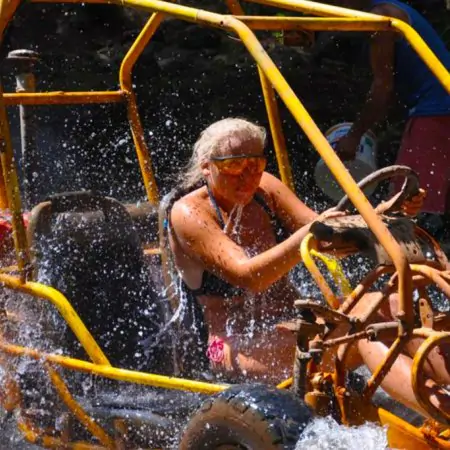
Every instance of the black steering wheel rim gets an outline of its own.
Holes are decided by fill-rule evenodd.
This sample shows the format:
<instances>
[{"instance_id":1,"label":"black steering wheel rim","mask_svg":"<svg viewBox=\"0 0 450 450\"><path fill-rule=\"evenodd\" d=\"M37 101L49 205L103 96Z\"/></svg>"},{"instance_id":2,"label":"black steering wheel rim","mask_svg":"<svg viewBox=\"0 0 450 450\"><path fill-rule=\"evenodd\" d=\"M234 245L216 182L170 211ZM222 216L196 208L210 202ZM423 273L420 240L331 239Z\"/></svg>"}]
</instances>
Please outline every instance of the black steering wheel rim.
<instances>
[{"instance_id":1,"label":"black steering wheel rim","mask_svg":"<svg viewBox=\"0 0 450 450\"><path fill-rule=\"evenodd\" d=\"M385 212L389 211L390 212L398 211L405 200L407 200L418 194L420 185L418 174L409 167L400 165L393 165L378 170L367 176L358 183L359 188L364 189L374 184L400 176L404 177L405 180L401 189L398 194L395 194L397 197L393 204ZM340 211L345 211L350 207L351 202L347 194L337 203L335 210Z\"/></svg>"}]
</instances>

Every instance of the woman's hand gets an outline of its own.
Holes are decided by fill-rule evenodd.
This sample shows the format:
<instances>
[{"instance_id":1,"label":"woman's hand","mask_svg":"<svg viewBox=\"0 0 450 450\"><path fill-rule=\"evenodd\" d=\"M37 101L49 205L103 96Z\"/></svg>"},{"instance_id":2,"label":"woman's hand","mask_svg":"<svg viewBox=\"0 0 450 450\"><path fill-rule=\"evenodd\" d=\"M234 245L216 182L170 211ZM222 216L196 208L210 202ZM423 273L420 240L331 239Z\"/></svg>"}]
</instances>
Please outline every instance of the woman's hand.
<instances>
[{"instance_id":1,"label":"woman's hand","mask_svg":"<svg viewBox=\"0 0 450 450\"><path fill-rule=\"evenodd\" d=\"M336 210L335 207L333 207L323 212L313 220L313 222L318 221L322 222L328 219L345 216L346 214L345 212Z\"/></svg>"},{"instance_id":2,"label":"woman's hand","mask_svg":"<svg viewBox=\"0 0 450 450\"><path fill-rule=\"evenodd\" d=\"M412 217L416 216L421 210L423 205L424 200L426 196L426 191L423 189L419 189L419 193L410 199L409 200L405 200L401 206L401 211L406 215Z\"/></svg>"}]
</instances>

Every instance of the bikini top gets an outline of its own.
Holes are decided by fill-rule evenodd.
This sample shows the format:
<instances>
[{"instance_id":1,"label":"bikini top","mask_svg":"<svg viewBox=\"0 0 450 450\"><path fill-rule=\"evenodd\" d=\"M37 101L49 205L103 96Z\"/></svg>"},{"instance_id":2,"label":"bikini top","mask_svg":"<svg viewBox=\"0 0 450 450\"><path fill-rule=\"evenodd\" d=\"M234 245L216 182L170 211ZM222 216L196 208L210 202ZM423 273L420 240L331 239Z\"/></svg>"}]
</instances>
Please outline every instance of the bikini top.
<instances>
[{"instance_id":1,"label":"bikini top","mask_svg":"<svg viewBox=\"0 0 450 450\"><path fill-rule=\"evenodd\" d=\"M203 273L201 286L196 289L192 289L185 285L184 287L191 292L194 296L205 295L217 295L226 298L243 295L245 289L239 288L224 280L206 270ZM285 239L285 231L281 222L277 217L273 210L270 208L262 194L256 193L254 197L255 201L259 204L268 215L273 228L275 232L276 242L279 243ZM212 204L216 212L220 224L222 228L225 228L225 222L223 216L208 185L207 187L208 193Z\"/></svg>"}]
</instances>

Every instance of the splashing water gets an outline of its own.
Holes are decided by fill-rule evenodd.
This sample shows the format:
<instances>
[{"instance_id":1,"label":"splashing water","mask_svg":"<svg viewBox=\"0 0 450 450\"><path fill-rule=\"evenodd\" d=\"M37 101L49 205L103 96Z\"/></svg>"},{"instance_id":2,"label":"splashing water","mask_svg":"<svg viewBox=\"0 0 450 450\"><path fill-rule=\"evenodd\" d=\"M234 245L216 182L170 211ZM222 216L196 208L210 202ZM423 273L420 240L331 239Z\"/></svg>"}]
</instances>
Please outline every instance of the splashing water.
<instances>
[{"instance_id":1,"label":"splashing water","mask_svg":"<svg viewBox=\"0 0 450 450\"><path fill-rule=\"evenodd\" d=\"M314 419L305 429L300 440L298 442L295 450L359 450L363 448L366 450L379 450L386 449L387 445L387 438L385 429L374 424L368 423L358 427L347 427L338 424L335 420L330 417Z\"/></svg>"},{"instance_id":2,"label":"splashing water","mask_svg":"<svg viewBox=\"0 0 450 450\"><path fill-rule=\"evenodd\" d=\"M240 238L239 234L243 211L244 205L240 204L236 204L233 208L230 214L227 222L223 230L225 234L236 238L238 244L240 244Z\"/></svg>"},{"instance_id":3,"label":"splashing water","mask_svg":"<svg viewBox=\"0 0 450 450\"><path fill-rule=\"evenodd\" d=\"M224 233L232 238L238 245L242 244L240 235L241 229L241 224L244 206L243 204L236 204L231 211L231 212L223 230ZM247 329L246 338L250 339L253 337L255 329L255 300L252 295L248 295L248 300L246 306L251 315ZM233 335L233 327L234 319L231 320L227 319L226 330L227 328L227 336ZM251 250L244 247L244 250L248 257L252 257Z\"/></svg>"}]
</instances>

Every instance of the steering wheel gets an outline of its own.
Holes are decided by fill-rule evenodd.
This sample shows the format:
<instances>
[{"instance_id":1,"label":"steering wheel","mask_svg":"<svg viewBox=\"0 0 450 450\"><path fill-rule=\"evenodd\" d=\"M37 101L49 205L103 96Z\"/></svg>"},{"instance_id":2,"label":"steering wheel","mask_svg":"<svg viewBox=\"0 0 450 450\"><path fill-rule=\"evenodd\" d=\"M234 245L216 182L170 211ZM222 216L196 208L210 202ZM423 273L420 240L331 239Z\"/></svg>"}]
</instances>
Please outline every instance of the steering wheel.
<instances>
[{"instance_id":1,"label":"steering wheel","mask_svg":"<svg viewBox=\"0 0 450 450\"><path fill-rule=\"evenodd\" d=\"M419 193L419 178L416 172L407 166L393 165L377 170L360 181L358 184L361 190L385 180L388 180L401 175L404 179L403 185L400 191L394 195L391 199L386 202L386 207L382 210L383 213L399 211L401 206L405 201L410 199ZM338 211L345 211L350 207L351 203L349 198L346 194L338 203L335 209Z\"/></svg>"}]
</instances>

